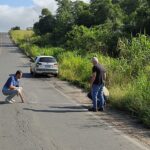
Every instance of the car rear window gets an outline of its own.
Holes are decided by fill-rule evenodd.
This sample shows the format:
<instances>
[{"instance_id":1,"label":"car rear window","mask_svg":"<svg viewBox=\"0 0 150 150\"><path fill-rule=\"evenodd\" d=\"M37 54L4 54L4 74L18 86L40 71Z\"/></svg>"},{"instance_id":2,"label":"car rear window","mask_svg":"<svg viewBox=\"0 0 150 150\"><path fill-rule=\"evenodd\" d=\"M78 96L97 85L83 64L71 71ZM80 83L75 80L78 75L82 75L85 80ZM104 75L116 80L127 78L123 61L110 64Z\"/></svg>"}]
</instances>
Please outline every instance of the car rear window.
<instances>
[{"instance_id":1,"label":"car rear window","mask_svg":"<svg viewBox=\"0 0 150 150\"><path fill-rule=\"evenodd\" d=\"M44 62L51 63L56 62L56 59L55 58L45 57L41 57L39 60L39 62Z\"/></svg>"}]
</instances>

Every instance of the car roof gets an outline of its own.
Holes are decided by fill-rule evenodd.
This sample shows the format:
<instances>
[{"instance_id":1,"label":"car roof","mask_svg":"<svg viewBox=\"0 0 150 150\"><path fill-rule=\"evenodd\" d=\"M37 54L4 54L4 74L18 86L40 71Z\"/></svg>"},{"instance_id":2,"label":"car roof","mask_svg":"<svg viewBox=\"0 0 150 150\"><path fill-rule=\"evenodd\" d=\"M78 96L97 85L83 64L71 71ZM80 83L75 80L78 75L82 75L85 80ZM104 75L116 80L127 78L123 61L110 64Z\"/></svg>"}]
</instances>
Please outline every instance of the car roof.
<instances>
[{"instance_id":1,"label":"car roof","mask_svg":"<svg viewBox=\"0 0 150 150\"><path fill-rule=\"evenodd\" d=\"M47 56L43 55L45 56L39 55L41 56L37 56L37 58L46 57L55 58L52 56Z\"/></svg>"}]
</instances>

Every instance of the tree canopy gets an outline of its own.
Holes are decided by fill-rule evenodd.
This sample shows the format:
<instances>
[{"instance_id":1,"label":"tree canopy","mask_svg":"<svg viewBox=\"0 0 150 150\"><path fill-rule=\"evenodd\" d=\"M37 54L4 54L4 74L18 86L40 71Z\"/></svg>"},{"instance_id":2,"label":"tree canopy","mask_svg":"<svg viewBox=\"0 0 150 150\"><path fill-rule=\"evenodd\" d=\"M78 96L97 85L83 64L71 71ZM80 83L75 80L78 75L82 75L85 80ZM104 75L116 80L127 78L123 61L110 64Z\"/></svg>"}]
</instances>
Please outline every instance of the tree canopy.
<instances>
[{"instance_id":1,"label":"tree canopy","mask_svg":"<svg viewBox=\"0 0 150 150\"><path fill-rule=\"evenodd\" d=\"M47 35L47 32L51 37L49 39L52 45L61 46L66 46L72 48L76 48L80 49L89 50L90 46L88 49L84 46L84 43L77 43L80 45L73 46L73 40L74 42L73 36L78 41L82 41L80 38L85 34L84 32L90 33L85 35L85 39L90 42L89 39L92 36L98 43L102 43L103 47L108 53L110 55L114 57L119 57L119 52L117 49L117 45L119 38L124 37L128 37L135 36L139 33L142 33L150 35L150 0L91 0L89 4L79 0L75 1L67 0L56 0L58 7L56 14L54 15L46 8L42 9L41 14L39 17L39 21L35 23L33 29L37 35ZM98 30L103 30L108 32L107 36L104 36L106 40L103 40L96 35L102 33ZM96 48L99 52L102 48L101 46ZM78 37L78 35L80 30L80 36ZM72 45L68 46L70 42ZM94 34L93 32L98 32Z\"/></svg>"}]
</instances>

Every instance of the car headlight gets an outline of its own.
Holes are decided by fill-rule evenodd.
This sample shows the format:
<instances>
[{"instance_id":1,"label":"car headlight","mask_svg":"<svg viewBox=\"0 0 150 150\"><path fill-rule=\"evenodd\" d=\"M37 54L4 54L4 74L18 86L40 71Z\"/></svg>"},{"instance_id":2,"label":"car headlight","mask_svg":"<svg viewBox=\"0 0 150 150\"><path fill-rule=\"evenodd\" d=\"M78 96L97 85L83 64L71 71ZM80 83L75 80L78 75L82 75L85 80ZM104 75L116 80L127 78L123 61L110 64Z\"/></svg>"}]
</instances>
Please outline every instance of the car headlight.
<instances>
[{"instance_id":1,"label":"car headlight","mask_svg":"<svg viewBox=\"0 0 150 150\"><path fill-rule=\"evenodd\" d=\"M38 62L36 65L36 67L39 67L41 64L42 66L42 64Z\"/></svg>"}]
</instances>

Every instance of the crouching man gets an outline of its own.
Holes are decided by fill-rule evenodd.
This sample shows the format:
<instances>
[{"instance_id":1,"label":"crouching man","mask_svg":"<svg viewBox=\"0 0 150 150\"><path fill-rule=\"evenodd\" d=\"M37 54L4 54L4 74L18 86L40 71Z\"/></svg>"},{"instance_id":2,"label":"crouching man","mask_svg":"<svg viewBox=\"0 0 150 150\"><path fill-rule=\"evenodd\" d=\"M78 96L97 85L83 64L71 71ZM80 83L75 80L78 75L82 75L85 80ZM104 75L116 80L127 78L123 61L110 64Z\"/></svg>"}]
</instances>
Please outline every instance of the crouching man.
<instances>
[{"instance_id":1,"label":"crouching man","mask_svg":"<svg viewBox=\"0 0 150 150\"><path fill-rule=\"evenodd\" d=\"M6 103L12 103L16 101L13 99L17 94L18 97L19 95L23 104L24 102L24 100L22 94L22 89L23 91L22 87L19 86L19 81L21 78L23 74L21 70L18 70L14 76L9 77L7 81L3 87L2 92L6 97L7 95L6 100L5 98Z\"/></svg>"}]
</instances>

